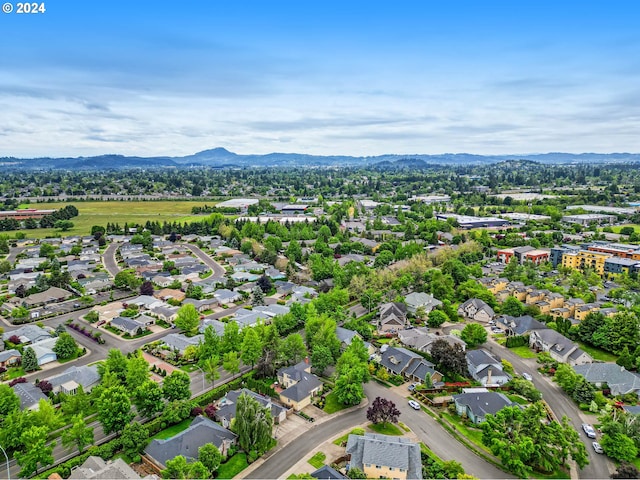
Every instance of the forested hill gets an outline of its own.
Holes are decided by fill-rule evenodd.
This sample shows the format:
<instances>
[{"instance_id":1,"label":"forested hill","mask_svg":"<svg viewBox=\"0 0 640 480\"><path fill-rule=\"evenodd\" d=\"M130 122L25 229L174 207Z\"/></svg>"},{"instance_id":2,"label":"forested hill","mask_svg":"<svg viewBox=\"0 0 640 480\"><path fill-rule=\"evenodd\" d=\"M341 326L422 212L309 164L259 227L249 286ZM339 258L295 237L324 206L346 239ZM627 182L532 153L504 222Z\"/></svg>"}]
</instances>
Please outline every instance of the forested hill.
<instances>
[{"instance_id":1,"label":"forested hill","mask_svg":"<svg viewBox=\"0 0 640 480\"><path fill-rule=\"evenodd\" d=\"M402 155L394 154L364 157L344 156L321 156L291 153L273 153L261 155L242 155L231 152L223 148L215 148L184 157L171 157L167 156L149 157L125 156L112 154L90 157L62 158L36 158L22 159L10 157L0 158L0 170L13 170L106 170L140 168L185 168L203 166L217 168L277 167L352 167L363 166L385 169L414 168L430 168L443 165L479 164L489 164L513 160L527 160L547 164L616 163L640 163L640 154L630 153L613 153L607 154L585 153L580 154L554 153L523 155L478 155L465 153L429 155L422 154Z\"/></svg>"}]
</instances>

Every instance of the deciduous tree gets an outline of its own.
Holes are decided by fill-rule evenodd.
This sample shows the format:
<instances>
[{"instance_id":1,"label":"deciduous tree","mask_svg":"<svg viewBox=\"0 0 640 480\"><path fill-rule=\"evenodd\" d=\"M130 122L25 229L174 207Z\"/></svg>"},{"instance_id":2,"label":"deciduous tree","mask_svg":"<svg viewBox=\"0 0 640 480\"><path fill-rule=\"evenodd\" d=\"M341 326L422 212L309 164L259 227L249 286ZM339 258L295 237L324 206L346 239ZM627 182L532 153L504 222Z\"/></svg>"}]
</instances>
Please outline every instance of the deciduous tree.
<instances>
[{"instance_id":1,"label":"deciduous tree","mask_svg":"<svg viewBox=\"0 0 640 480\"><path fill-rule=\"evenodd\" d=\"M39 468L49 465L54 461L52 453L55 446L55 441L47 445L47 437L49 432L45 426L32 426L23 432L21 436L21 442L25 447L25 451L19 451L15 452L15 456L17 463L22 467L19 473L20 477L26 478L37 472Z\"/></svg>"},{"instance_id":2,"label":"deciduous tree","mask_svg":"<svg viewBox=\"0 0 640 480\"><path fill-rule=\"evenodd\" d=\"M249 395L243 394L237 398L235 423L233 428L238 436L238 443L241 448L247 452L256 451L258 455L262 455L270 445L272 437L272 426L273 424L270 409L262 406L259 402Z\"/></svg>"},{"instance_id":3,"label":"deciduous tree","mask_svg":"<svg viewBox=\"0 0 640 480\"><path fill-rule=\"evenodd\" d=\"M62 444L65 448L70 449L74 447L78 449L78 453L82 453L86 446L93 444L94 440L94 433L91 427L87 426L82 414L77 414L72 419L72 425L63 431L61 438Z\"/></svg>"},{"instance_id":4,"label":"deciduous tree","mask_svg":"<svg viewBox=\"0 0 640 480\"><path fill-rule=\"evenodd\" d=\"M75 339L68 333L60 333L53 348L53 350L56 354L59 359L67 359L72 357L77 354L78 349L78 345Z\"/></svg>"},{"instance_id":5,"label":"deciduous tree","mask_svg":"<svg viewBox=\"0 0 640 480\"><path fill-rule=\"evenodd\" d=\"M486 342L487 338L487 333L485 329L482 325L475 323L471 323L466 325L462 331L461 335L461 339L466 342L469 348L473 348Z\"/></svg>"},{"instance_id":6,"label":"deciduous tree","mask_svg":"<svg viewBox=\"0 0 640 480\"><path fill-rule=\"evenodd\" d=\"M393 401L379 397L376 397L375 399L367 410L367 419L375 424L382 423L385 427L388 422L397 423L400 413Z\"/></svg>"},{"instance_id":7,"label":"deciduous tree","mask_svg":"<svg viewBox=\"0 0 640 480\"><path fill-rule=\"evenodd\" d=\"M222 458L222 456L219 450L213 443L207 443L198 449L198 460L213 474L217 471L220 465Z\"/></svg>"},{"instance_id":8,"label":"deciduous tree","mask_svg":"<svg viewBox=\"0 0 640 480\"><path fill-rule=\"evenodd\" d=\"M101 423L106 434L114 432L121 432L128 423L133 419L134 415L131 410L131 403L125 387L121 386L113 386L104 390L98 400L98 418Z\"/></svg>"},{"instance_id":9,"label":"deciduous tree","mask_svg":"<svg viewBox=\"0 0 640 480\"><path fill-rule=\"evenodd\" d=\"M162 389L155 381L147 380L135 390L133 397L134 404L139 415L145 418L149 418L162 411L164 406Z\"/></svg>"},{"instance_id":10,"label":"deciduous tree","mask_svg":"<svg viewBox=\"0 0 640 480\"><path fill-rule=\"evenodd\" d=\"M187 335L191 335L195 333L199 324L200 318L198 313L193 304L185 304L178 309L177 317L175 321L175 325L179 328L183 330Z\"/></svg>"},{"instance_id":11,"label":"deciduous tree","mask_svg":"<svg viewBox=\"0 0 640 480\"><path fill-rule=\"evenodd\" d=\"M174 370L169 376L165 377L163 384L163 396L169 401L189 399L191 395L190 390L190 378L188 374L180 370Z\"/></svg>"}]
</instances>

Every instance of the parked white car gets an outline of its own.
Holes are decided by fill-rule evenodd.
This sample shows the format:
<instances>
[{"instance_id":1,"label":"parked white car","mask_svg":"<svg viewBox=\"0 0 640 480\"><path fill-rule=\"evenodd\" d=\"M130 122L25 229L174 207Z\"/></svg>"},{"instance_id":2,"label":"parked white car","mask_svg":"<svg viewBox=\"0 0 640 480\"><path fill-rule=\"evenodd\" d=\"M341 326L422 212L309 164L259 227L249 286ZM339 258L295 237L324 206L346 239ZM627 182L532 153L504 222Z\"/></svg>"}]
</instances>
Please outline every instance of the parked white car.
<instances>
[{"instance_id":1,"label":"parked white car","mask_svg":"<svg viewBox=\"0 0 640 480\"><path fill-rule=\"evenodd\" d=\"M416 410L420 410L420 405L417 401L413 400L409 400L408 403L412 408Z\"/></svg>"},{"instance_id":2,"label":"parked white car","mask_svg":"<svg viewBox=\"0 0 640 480\"><path fill-rule=\"evenodd\" d=\"M525 380L529 381L533 381L533 380L532 376L528 373L524 372L523 374L522 372L522 376Z\"/></svg>"},{"instance_id":3,"label":"parked white car","mask_svg":"<svg viewBox=\"0 0 640 480\"><path fill-rule=\"evenodd\" d=\"M586 435L590 438L596 438L596 433L593 427L589 424L582 424L582 428Z\"/></svg>"},{"instance_id":4,"label":"parked white car","mask_svg":"<svg viewBox=\"0 0 640 480\"><path fill-rule=\"evenodd\" d=\"M603 454L604 453L603 449L599 443L597 442L592 442L592 445L595 452L599 454Z\"/></svg>"}]
</instances>

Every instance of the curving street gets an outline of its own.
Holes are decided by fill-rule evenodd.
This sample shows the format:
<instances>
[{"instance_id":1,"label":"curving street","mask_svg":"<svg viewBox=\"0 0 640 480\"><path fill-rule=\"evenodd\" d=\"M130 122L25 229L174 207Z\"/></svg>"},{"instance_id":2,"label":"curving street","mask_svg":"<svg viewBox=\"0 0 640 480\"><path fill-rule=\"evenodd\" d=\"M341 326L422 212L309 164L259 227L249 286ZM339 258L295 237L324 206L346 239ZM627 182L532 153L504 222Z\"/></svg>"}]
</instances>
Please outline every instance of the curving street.
<instances>
[{"instance_id":1,"label":"curving street","mask_svg":"<svg viewBox=\"0 0 640 480\"><path fill-rule=\"evenodd\" d=\"M121 243L113 242L109 244L109 245L102 255L103 263L105 267L110 276L115 277L121 270L117 264L116 255L117 250Z\"/></svg>"},{"instance_id":2,"label":"curving street","mask_svg":"<svg viewBox=\"0 0 640 480\"><path fill-rule=\"evenodd\" d=\"M182 244L187 248L200 260L208 267L211 268L214 277L224 277L226 273L226 270L212 258L197 246L193 244L187 243Z\"/></svg>"}]
</instances>

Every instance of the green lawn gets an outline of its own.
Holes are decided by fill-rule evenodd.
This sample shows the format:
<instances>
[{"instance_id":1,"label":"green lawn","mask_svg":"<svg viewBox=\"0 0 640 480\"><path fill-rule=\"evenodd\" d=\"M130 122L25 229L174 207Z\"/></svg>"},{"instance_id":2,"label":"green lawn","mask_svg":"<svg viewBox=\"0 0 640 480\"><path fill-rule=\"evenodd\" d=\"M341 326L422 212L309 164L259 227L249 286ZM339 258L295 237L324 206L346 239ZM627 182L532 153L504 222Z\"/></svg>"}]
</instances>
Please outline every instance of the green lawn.
<instances>
[{"instance_id":1,"label":"green lawn","mask_svg":"<svg viewBox=\"0 0 640 480\"><path fill-rule=\"evenodd\" d=\"M317 469L322 468L320 467L324 466L324 462L326 459L326 455L322 452L316 452L307 462Z\"/></svg>"},{"instance_id":2,"label":"green lawn","mask_svg":"<svg viewBox=\"0 0 640 480\"><path fill-rule=\"evenodd\" d=\"M359 435L364 435L364 429L360 428L355 428L348 433L340 437L333 441L334 444L339 446L346 442L350 434Z\"/></svg>"},{"instance_id":3,"label":"green lawn","mask_svg":"<svg viewBox=\"0 0 640 480\"><path fill-rule=\"evenodd\" d=\"M479 448L488 453L491 453L489 449L482 443L482 431L478 429L470 427L462 423L461 419L456 415L451 415L447 413L442 413L443 417L449 421L455 428L458 432L468 439Z\"/></svg>"},{"instance_id":4,"label":"green lawn","mask_svg":"<svg viewBox=\"0 0 640 480\"><path fill-rule=\"evenodd\" d=\"M218 472L217 479L232 479L236 475L243 470L248 467L247 457L246 454L241 452L242 453L237 453L226 462L220 465Z\"/></svg>"},{"instance_id":5,"label":"green lawn","mask_svg":"<svg viewBox=\"0 0 640 480\"><path fill-rule=\"evenodd\" d=\"M151 437L151 440L156 439L161 439L161 440L170 438L183 431L187 429L191 423L193 419L191 418L187 418L181 422L165 429L159 432L155 435Z\"/></svg>"},{"instance_id":6,"label":"green lawn","mask_svg":"<svg viewBox=\"0 0 640 480\"><path fill-rule=\"evenodd\" d=\"M620 230L624 227L630 226L634 228L637 233L639 229L640 231L640 225L636 224L627 224L623 225L613 226L611 227L614 233L620 233Z\"/></svg>"},{"instance_id":7,"label":"green lawn","mask_svg":"<svg viewBox=\"0 0 640 480\"><path fill-rule=\"evenodd\" d=\"M82 351L82 349L80 348L78 348L75 353L75 354L65 359L58 359L58 362L62 364L69 362L76 359L81 355Z\"/></svg>"},{"instance_id":8,"label":"green lawn","mask_svg":"<svg viewBox=\"0 0 640 480\"><path fill-rule=\"evenodd\" d=\"M348 407L339 402L334 392L330 392L325 398L325 404L324 411L330 414L332 414L343 409Z\"/></svg>"},{"instance_id":9,"label":"green lawn","mask_svg":"<svg viewBox=\"0 0 640 480\"><path fill-rule=\"evenodd\" d=\"M404 433L395 425L391 423L382 424L384 423L373 424L373 423L368 425L368 427L375 432L380 434L389 435L400 436Z\"/></svg>"},{"instance_id":10,"label":"green lawn","mask_svg":"<svg viewBox=\"0 0 640 480\"><path fill-rule=\"evenodd\" d=\"M602 361L615 363L619 357L612 353L608 352L581 342L577 341L581 348L590 355L593 359Z\"/></svg>"},{"instance_id":11,"label":"green lawn","mask_svg":"<svg viewBox=\"0 0 640 480\"><path fill-rule=\"evenodd\" d=\"M511 350L511 351L522 358L536 358L536 353L531 350L528 346L519 346L517 347L512 347L508 349Z\"/></svg>"},{"instance_id":12,"label":"green lawn","mask_svg":"<svg viewBox=\"0 0 640 480\"><path fill-rule=\"evenodd\" d=\"M506 394L507 397L512 401L522 405L528 405L530 402L522 396L514 394Z\"/></svg>"},{"instance_id":13,"label":"green lawn","mask_svg":"<svg viewBox=\"0 0 640 480\"><path fill-rule=\"evenodd\" d=\"M21 230L30 238L40 238L61 236L84 235L89 234L92 226L97 225L106 226L107 223L118 223L122 226L126 223L138 223L143 224L147 221L157 221L161 222L168 221L189 222L204 219L207 215L199 216L190 215L193 206L202 206L206 203L210 205L216 202L165 200L160 201L97 201L75 202L40 203L21 206L27 208L50 209L63 208L68 205L73 205L79 210L79 215L71 220L75 226L67 232L61 232L56 229L45 229ZM16 230L2 233L14 234Z\"/></svg>"},{"instance_id":14,"label":"green lawn","mask_svg":"<svg viewBox=\"0 0 640 480\"><path fill-rule=\"evenodd\" d=\"M198 367L196 365L192 364L186 364L188 365L183 365L179 366L180 369L188 373L194 372L194 371L198 370Z\"/></svg>"}]
</instances>

